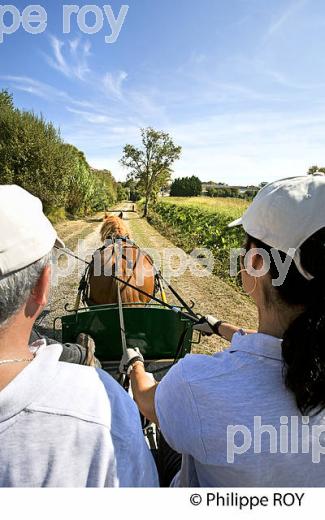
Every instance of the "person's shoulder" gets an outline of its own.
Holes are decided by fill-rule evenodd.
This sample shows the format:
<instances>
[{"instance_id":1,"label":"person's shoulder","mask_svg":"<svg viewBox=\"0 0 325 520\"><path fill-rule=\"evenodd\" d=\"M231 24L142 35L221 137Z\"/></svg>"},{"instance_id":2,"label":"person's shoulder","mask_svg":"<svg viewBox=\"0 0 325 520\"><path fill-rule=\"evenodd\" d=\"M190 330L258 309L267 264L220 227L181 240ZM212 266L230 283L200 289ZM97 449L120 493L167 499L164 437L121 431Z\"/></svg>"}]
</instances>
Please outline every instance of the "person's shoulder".
<instances>
[{"instance_id":1,"label":"person's shoulder","mask_svg":"<svg viewBox=\"0 0 325 520\"><path fill-rule=\"evenodd\" d=\"M200 354L188 354L176 364L178 374L181 374L184 382L191 383L197 382L203 379L206 380L210 378L222 377L223 376L238 370L243 364L243 360L233 355L229 348L212 355Z\"/></svg>"},{"instance_id":2,"label":"person's shoulder","mask_svg":"<svg viewBox=\"0 0 325 520\"><path fill-rule=\"evenodd\" d=\"M112 423L115 423L115 416L119 416L119 423L127 421L129 416L135 413L135 405L123 388L108 374L104 371L100 369L63 362L58 362L58 368L56 372L56 376L49 382L47 390L43 395L39 395L37 399L31 404L29 408L36 411L68 416L78 419L99 424L106 427L111 428Z\"/></svg>"}]
</instances>

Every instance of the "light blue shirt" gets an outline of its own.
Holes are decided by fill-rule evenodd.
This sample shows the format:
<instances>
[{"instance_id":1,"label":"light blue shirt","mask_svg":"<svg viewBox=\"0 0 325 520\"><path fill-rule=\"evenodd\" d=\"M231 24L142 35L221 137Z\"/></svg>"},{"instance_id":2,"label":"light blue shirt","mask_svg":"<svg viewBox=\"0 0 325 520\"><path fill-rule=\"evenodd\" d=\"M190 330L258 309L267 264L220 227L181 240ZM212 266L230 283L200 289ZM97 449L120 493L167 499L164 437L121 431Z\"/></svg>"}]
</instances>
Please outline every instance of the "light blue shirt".
<instances>
[{"instance_id":1,"label":"light blue shirt","mask_svg":"<svg viewBox=\"0 0 325 520\"><path fill-rule=\"evenodd\" d=\"M36 355L35 359L0 392L0 487L151 487L159 485L155 464L143 436L138 410L131 398L106 372L89 367L70 364L58 361L62 351L61 345L47 345L43 342Z\"/></svg>"},{"instance_id":2,"label":"light blue shirt","mask_svg":"<svg viewBox=\"0 0 325 520\"><path fill-rule=\"evenodd\" d=\"M236 333L229 349L211 356L201 355L188 355L173 367L157 388L155 399L156 411L162 432L170 446L183 455L182 469L174 478L173 486L189 487L302 486L325 486L325 457L317 452L318 439L325 446L325 425L324 412L310 419L308 425L304 425L293 394L285 387L283 376L283 364L281 356L281 340L264 334L241 335ZM238 453L242 445L243 453ZM319 458L319 462L312 461Z\"/></svg>"}]
</instances>

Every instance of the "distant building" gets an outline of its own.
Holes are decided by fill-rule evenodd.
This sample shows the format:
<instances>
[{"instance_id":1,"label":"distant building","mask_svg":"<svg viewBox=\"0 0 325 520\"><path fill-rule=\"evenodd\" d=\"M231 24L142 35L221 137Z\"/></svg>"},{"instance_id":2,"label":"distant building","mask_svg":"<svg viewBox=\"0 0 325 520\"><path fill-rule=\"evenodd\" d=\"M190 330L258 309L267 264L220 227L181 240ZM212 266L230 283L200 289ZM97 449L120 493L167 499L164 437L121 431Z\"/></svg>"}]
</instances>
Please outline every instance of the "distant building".
<instances>
[{"instance_id":1,"label":"distant building","mask_svg":"<svg viewBox=\"0 0 325 520\"><path fill-rule=\"evenodd\" d=\"M158 197L169 197L170 195L170 190L169 188L167 189L160 190L159 194L158 192Z\"/></svg>"},{"instance_id":2,"label":"distant building","mask_svg":"<svg viewBox=\"0 0 325 520\"><path fill-rule=\"evenodd\" d=\"M224 188L228 185L224 183L218 183L211 181L207 182L202 182L202 195L207 195L208 191L212 189Z\"/></svg>"}]
</instances>

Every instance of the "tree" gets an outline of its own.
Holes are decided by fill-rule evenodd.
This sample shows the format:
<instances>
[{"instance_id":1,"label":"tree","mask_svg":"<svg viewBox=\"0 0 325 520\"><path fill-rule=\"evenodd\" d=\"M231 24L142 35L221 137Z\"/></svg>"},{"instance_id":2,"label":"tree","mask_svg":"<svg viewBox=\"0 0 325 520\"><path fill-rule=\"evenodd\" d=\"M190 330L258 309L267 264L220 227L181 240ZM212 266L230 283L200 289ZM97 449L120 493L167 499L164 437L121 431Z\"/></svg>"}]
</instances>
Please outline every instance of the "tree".
<instances>
[{"instance_id":1,"label":"tree","mask_svg":"<svg viewBox=\"0 0 325 520\"><path fill-rule=\"evenodd\" d=\"M111 206L117 199L117 183L114 178L111 172L107 169L101 170L91 169L92 178L93 186L93 192L89 206L90 211L92 209L96 211L102 211Z\"/></svg>"},{"instance_id":2,"label":"tree","mask_svg":"<svg viewBox=\"0 0 325 520\"><path fill-rule=\"evenodd\" d=\"M82 215L88 212L92 202L94 194L94 181L93 176L90 170L90 167L83 152L79 151L76 147L65 143L67 157L70 154L73 160L74 164L73 168L69 177L69 188L66 206L68 212L73 215Z\"/></svg>"},{"instance_id":3,"label":"tree","mask_svg":"<svg viewBox=\"0 0 325 520\"><path fill-rule=\"evenodd\" d=\"M136 202L140 200L141 198L140 190L139 190L138 186L138 182L133 179L130 178L124 183L124 187L129 190L129 200L133 202Z\"/></svg>"},{"instance_id":4,"label":"tree","mask_svg":"<svg viewBox=\"0 0 325 520\"><path fill-rule=\"evenodd\" d=\"M13 97L7 90L1 90L0 93L0 108L1 110L6 109L14 110Z\"/></svg>"},{"instance_id":5,"label":"tree","mask_svg":"<svg viewBox=\"0 0 325 520\"><path fill-rule=\"evenodd\" d=\"M226 198L224 197L236 198L240 198L240 193L238 188L224 185L226 186L223 187L211 188L207 190L207 195L210 197L219 197Z\"/></svg>"},{"instance_id":6,"label":"tree","mask_svg":"<svg viewBox=\"0 0 325 520\"><path fill-rule=\"evenodd\" d=\"M151 201L156 198L160 189L166 186L171 176L171 168L174 162L179 159L181 152L181 147L175 145L169 134L149 127L141 130L142 142L142 148L138 148L132 145L128 144L124 147L123 156L120 161L123 166L129 169L129 178L133 179L138 181L138 186L145 198L144 214L147 216L149 207Z\"/></svg>"},{"instance_id":7,"label":"tree","mask_svg":"<svg viewBox=\"0 0 325 520\"><path fill-rule=\"evenodd\" d=\"M316 173L325 173L325 167L318 167L317 165L313 165L315 166L310 167L307 174L312 175Z\"/></svg>"},{"instance_id":8,"label":"tree","mask_svg":"<svg viewBox=\"0 0 325 520\"><path fill-rule=\"evenodd\" d=\"M12 96L6 91L0 91L0 184L16 184L24 188L40 198L43 203L45 212L53 218L58 214L64 216L65 211L80 215L96 210L104 210L105 206L115 202L117 194L116 181L108 170L98 171L91 170L83 153L75 147L64 142L61 137L59 132L51 122L46 121L43 116L39 116L29 111L23 111L15 108Z\"/></svg>"},{"instance_id":9,"label":"tree","mask_svg":"<svg viewBox=\"0 0 325 520\"><path fill-rule=\"evenodd\" d=\"M52 207L65 207L68 193L69 177L74 169L74 161L71 154L67 154L66 147L57 131L51 123L45 121L43 117L38 117L34 113L12 109L8 108L0 112L0 151L1 183L16 183L40 198L47 210Z\"/></svg>"},{"instance_id":10,"label":"tree","mask_svg":"<svg viewBox=\"0 0 325 520\"><path fill-rule=\"evenodd\" d=\"M202 183L198 177L194 176L190 177L178 178L173 181L170 191L170 196L182 196L186 197L197 196L201 195L202 191Z\"/></svg>"},{"instance_id":11,"label":"tree","mask_svg":"<svg viewBox=\"0 0 325 520\"><path fill-rule=\"evenodd\" d=\"M129 200L130 191L129 188L126 187L125 188L124 183L119 182L117 185L117 202L120 202Z\"/></svg>"}]
</instances>

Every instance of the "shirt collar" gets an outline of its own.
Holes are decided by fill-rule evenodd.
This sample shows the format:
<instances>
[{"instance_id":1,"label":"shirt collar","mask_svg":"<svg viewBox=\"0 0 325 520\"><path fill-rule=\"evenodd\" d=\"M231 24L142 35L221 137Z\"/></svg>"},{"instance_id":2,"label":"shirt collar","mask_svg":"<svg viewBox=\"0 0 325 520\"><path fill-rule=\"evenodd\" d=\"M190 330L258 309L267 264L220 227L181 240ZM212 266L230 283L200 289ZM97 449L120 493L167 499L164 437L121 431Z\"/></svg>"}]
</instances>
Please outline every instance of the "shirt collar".
<instances>
[{"instance_id":1,"label":"shirt collar","mask_svg":"<svg viewBox=\"0 0 325 520\"><path fill-rule=\"evenodd\" d=\"M278 360L282 360L282 339L277 338L266 334L260 333L249 334L243 335L239 333L235 333L232 339L231 345L229 351L232 352L242 351L254 355L273 359Z\"/></svg>"}]
</instances>

